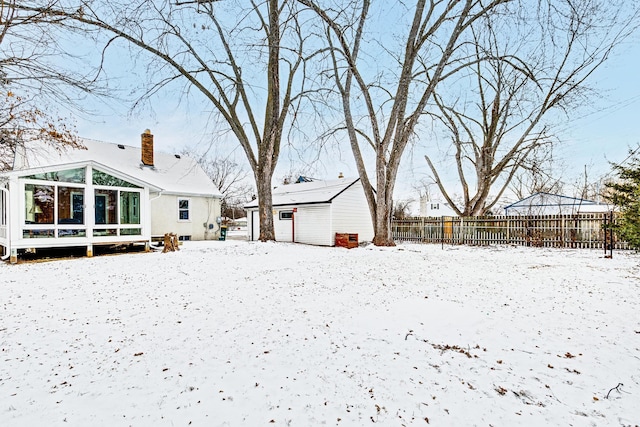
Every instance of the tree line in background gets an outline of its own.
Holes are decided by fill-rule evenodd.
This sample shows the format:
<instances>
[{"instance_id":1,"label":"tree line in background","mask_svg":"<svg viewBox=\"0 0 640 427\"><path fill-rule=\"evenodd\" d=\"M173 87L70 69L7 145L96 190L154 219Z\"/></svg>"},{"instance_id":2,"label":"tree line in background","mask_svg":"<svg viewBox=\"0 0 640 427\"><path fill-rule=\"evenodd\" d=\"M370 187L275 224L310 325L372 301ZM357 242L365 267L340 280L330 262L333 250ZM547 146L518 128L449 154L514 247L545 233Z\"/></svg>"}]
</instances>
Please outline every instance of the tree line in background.
<instances>
[{"instance_id":1,"label":"tree line in background","mask_svg":"<svg viewBox=\"0 0 640 427\"><path fill-rule=\"evenodd\" d=\"M0 0L2 22L0 40L0 74L5 92L24 82L37 83L29 88L37 94L57 94L71 103L66 87L81 93L104 94L112 58L128 48L132 64L144 67L136 102L145 102L164 90L177 87L183 97L196 96L212 110L241 147L253 176L259 202L260 240L275 240L272 210L272 182L283 144L321 148L332 141L348 141L365 193L374 226L376 245L393 245L390 222L393 211L393 191L406 149L417 141L428 141L425 158L435 185L459 215L482 215L489 212L507 188L532 176L542 177L558 138L553 129L558 120L570 120L571 113L596 94L587 84L594 71L604 63L613 49L637 31L640 6L623 0L430 0L375 2L368 0L205 0L183 1L151 0L52 0L38 1ZM79 72L51 56L73 54L60 36L77 37L95 46L100 55L96 68ZM202 164L233 205L239 198L230 193L244 177L237 163L202 159ZM459 189L451 190L443 176L452 171ZM59 142L74 141L70 133ZM238 174L228 173L233 163ZM459 201L452 192L463 194Z\"/></svg>"}]
</instances>

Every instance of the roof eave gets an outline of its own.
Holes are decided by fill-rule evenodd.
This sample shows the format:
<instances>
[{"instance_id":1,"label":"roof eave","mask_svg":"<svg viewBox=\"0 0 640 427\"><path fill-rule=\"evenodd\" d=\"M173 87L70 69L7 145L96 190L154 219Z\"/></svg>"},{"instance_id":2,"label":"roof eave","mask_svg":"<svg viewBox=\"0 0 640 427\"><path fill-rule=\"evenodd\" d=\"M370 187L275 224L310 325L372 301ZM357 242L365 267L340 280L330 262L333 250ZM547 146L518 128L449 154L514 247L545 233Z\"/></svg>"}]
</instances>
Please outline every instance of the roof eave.
<instances>
[{"instance_id":1,"label":"roof eave","mask_svg":"<svg viewBox=\"0 0 640 427\"><path fill-rule=\"evenodd\" d=\"M292 206L297 206L319 204L330 204L334 199L342 194L360 180L360 178L356 178L349 184L335 194L330 197L329 199L317 200L309 202L298 202L294 201L287 203L282 203L272 204L273 207ZM256 203L251 202L251 204L245 205L244 208L247 209L257 208L259 205L256 198Z\"/></svg>"},{"instance_id":2,"label":"roof eave","mask_svg":"<svg viewBox=\"0 0 640 427\"><path fill-rule=\"evenodd\" d=\"M172 190L170 191L160 189L159 191L161 191L163 195L175 195L179 196L202 197L207 197L212 198L221 199L224 197L220 194L210 193L202 193L184 192Z\"/></svg>"}]
</instances>

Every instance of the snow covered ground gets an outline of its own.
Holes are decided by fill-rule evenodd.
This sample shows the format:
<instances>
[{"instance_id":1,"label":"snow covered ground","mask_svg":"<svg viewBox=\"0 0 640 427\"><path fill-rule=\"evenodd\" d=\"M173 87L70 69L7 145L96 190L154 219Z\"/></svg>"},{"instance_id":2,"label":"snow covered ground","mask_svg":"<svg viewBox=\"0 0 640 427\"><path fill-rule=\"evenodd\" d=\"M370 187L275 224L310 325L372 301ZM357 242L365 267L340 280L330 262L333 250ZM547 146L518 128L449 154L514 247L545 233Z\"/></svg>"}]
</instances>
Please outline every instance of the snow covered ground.
<instances>
[{"instance_id":1,"label":"snow covered ground","mask_svg":"<svg viewBox=\"0 0 640 427\"><path fill-rule=\"evenodd\" d=\"M0 426L366 426L374 424L389 426L634 426L640 424L640 255L617 252L607 260L600 251L497 247L488 248L432 245L400 245L394 248L363 247L350 250L278 243L215 241L186 243L176 253L142 253L0 266Z\"/></svg>"}]
</instances>

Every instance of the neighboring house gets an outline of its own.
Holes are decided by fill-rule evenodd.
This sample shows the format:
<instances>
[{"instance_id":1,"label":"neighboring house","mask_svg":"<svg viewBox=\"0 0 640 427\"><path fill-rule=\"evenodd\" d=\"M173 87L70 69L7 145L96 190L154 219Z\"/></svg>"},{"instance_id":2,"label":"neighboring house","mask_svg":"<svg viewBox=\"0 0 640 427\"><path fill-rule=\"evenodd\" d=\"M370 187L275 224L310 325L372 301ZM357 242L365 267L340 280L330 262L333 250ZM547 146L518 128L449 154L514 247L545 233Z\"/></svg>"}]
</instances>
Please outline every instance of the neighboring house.
<instances>
[{"instance_id":1,"label":"neighboring house","mask_svg":"<svg viewBox=\"0 0 640 427\"><path fill-rule=\"evenodd\" d=\"M247 219L246 217L236 219L232 220L231 221L230 229L241 230L246 230L247 228Z\"/></svg>"},{"instance_id":2,"label":"neighboring house","mask_svg":"<svg viewBox=\"0 0 640 427\"><path fill-rule=\"evenodd\" d=\"M273 201L273 215L276 241L295 242L316 245L331 246L335 245L335 233L358 234L358 241L372 241L374 234L372 220L360 179L351 179L343 178L338 180L302 182L285 185L275 188L272 193ZM258 200L254 200L245 205L247 212L247 228L249 240L258 240L260 232L259 225Z\"/></svg>"},{"instance_id":3,"label":"neighboring house","mask_svg":"<svg viewBox=\"0 0 640 427\"><path fill-rule=\"evenodd\" d=\"M540 192L504 207L505 215L551 215L587 213L599 213L611 211L613 206L595 201L554 194Z\"/></svg>"},{"instance_id":4,"label":"neighboring house","mask_svg":"<svg viewBox=\"0 0 640 427\"><path fill-rule=\"evenodd\" d=\"M450 205L449 203L438 199L432 200L425 196L420 198L420 216L425 217L439 217L443 216L450 217L457 217L458 215Z\"/></svg>"},{"instance_id":5,"label":"neighboring house","mask_svg":"<svg viewBox=\"0 0 640 427\"><path fill-rule=\"evenodd\" d=\"M153 152L153 136L148 130L142 134L141 148L82 139L85 149L56 149L48 145L31 144L15 156L14 170L0 174L0 246L3 256L10 255L12 263L16 261L18 252L27 249L62 247L86 247L89 257L93 252L93 245L106 245L136 243L149 244L152 238L170 232L178 234L181 240L200 240L214 238L219 229L215 220L220 216L221 194L195 160L182 156Z\"/></svg>"}]
</instances>

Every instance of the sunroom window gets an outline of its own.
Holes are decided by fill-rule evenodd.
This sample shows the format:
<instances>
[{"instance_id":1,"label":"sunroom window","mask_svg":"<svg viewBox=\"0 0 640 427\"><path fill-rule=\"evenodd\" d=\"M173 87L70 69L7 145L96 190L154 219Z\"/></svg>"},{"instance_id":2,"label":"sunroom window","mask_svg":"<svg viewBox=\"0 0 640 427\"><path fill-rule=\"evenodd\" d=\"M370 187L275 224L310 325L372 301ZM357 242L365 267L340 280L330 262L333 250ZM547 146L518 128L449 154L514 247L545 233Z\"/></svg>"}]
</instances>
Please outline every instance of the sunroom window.
<instances>
[{"instance_id":1,"label":"sunroom window","mask_svg":"<svg viewBox=\"0 0 640 427\"><path fill-rule=\"evenodd\" d=\"M78 183L85 183L85 168L78 168L74 169L58 171L55 171L30 175L25 177L27 179L41 180L61 182Z\"/></svg>"},{"instance_id":2,"label":"sunroom window","mask_svg":"<svg viewBox=\"0 0 640 427\"><path fill-rule=\"evenodd\" d=\"M128 191L112 189L95 189L95 220L96 228L93 233L94 236L138 235L142 235L142 230L139 226L141 222L141 215L140 211L141 199L141 193L137 191ZM130 226L135 224L135 228ZM110 227L100 227L102 226L112 226Z\"/></svg>"},{"instance_id":3,"label":"sunroom window","mask_svg":"<svg viewBox=\"0 0 640 427\"><path fill-rule=\"evenodd\" d=\"M108 186L115 187L120 187L141 188L141 187L101 171L94 169L92 176L92 181L94 185Z\"/></svg>"},{"instance_id":4,"label":"sunroom window","mask_svg":"<svg viewBox=\"0 0 640 427\"><path fill-rule=\"evenodd\" d=\"M59 186L58 189L58 224L84 224L84 188L63 187Z\"/></svg>"},{"instance_id":5,"label":"sunroom window","mask_svg":"<svg viewBox=\"0 0 640 427\"><path fill-rule=\"evenodd\" d=\"M120 224L140 224L140 193L138 192L120 191Z\"/></svg>"},{"instance_id":6,"label":"sunroom window","mask_svg":"<svg viewBox=\"0 0 640 427\"><path fill-rule=\"evenodd\" d=\"M22 231L23 238L65 238L95 236L123 236L142 235L141 218L141 204L143 191L141 187L100 171L93 170L92 183L84 184L85 167L66 171L50 172L31 175L24 178L30 180L24 184L24 223ZM88 224L93 224L93 230L87 230Z\"/></svg>"},{"instance_id":7,"label":"sunroom window","mask_svg":"<svg viewBox=\"0 0 640 427\"><path fill-rule=\"evenodd\" d=\"M84 188L56 184L54 185L25 184L25 227L23 231L23 238L84 237L87 233L84 228L85 218Z\"/></svg>"},{"instance_id":8,"label":"sunroom window","mask_svg":"<svg viewBox=\"0 0 640 427\"><path fill-rule=\"evenodd\" d=\"M117 197L118 191L116 190L97 189L95 192L95 224L117 224Z\"/></svg>"},{"instance_id":9,"label":"sunroom window","mask_svg":"<svg viewBox=\"0 0 640 427\"><path fill-rule=\"evenodd\" d=\"M25 222L28 224L54 224L55 200L55 187L51 185L45 185L25 184Z\"/></svg>"}]
</instances>

